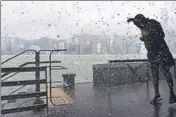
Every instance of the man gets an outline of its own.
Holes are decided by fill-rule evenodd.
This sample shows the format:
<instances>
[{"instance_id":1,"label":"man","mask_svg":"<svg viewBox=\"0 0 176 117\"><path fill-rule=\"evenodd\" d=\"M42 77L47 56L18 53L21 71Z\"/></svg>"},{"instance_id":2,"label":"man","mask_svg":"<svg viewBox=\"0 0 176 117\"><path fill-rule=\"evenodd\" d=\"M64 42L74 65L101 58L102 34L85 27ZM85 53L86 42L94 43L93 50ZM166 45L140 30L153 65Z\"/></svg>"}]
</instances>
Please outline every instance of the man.
<instances>
[{"instance_id":1,"label":"man","mask_svg":"<svg viewBox=\"0 0 176 117\"><path fill-rule=\"evenodd\" d=\"M154 97L151 101L150 103L153 104L155 104L162 99L159 92L159 66L162 68L163 72L169 87L170 93L169 103L171 104L176 102L176 97L174 93L173 85L173 81L172 76L170 72L170 67L174 66L175 64L173 57L164 39L165 35L161 26L160 23L155 20L147 18L143 15L141 14L139 14L134 17L136 18L130 18L126 21L129 23L129 22L133 22L141 31L142 36L141 36L140 40L143 41L145 46L147 50L147 55L149 62L151 66L152 73L153 79L153 83L155 96Z\"/></svg>"}]
</instances>

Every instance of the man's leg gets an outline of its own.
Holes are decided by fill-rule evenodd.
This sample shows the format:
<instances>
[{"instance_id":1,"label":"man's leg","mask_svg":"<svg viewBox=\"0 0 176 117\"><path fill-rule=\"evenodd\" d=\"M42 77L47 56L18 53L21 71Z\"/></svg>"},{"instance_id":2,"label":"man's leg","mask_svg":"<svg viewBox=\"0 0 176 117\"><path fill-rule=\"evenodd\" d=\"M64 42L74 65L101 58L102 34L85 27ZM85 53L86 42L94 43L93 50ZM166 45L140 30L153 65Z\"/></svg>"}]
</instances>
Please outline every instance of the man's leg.
<instances>
[{"instance_id":1,"label":"man's leg","mask_svg":"<svg viewBox=\"0 0 176 117\"><path fill-rule=\"evenodd\" d=\"M164 75L166 78L167 83L169 88L170 94L170 96L169 103L173 103L176 102L176 97L174 93L173 83L173 79L170 71L170 67L166 66L162 66L162 68Z\"/></svg>"},{"instance_id":2,"label":"man's leg","mask_svg":"<svg viewBox=\"0 0 176 117\"><path fill-rule=\"evenodd\" d=\"M162 99L159 92L159 64L155 62L151 62L150 65L151 63L151 67L153 79L151 80L153 80L153 84L155 96L154 97L151 101L152 104L154 104L158 101Z\"/></svg>"}]
</instances>

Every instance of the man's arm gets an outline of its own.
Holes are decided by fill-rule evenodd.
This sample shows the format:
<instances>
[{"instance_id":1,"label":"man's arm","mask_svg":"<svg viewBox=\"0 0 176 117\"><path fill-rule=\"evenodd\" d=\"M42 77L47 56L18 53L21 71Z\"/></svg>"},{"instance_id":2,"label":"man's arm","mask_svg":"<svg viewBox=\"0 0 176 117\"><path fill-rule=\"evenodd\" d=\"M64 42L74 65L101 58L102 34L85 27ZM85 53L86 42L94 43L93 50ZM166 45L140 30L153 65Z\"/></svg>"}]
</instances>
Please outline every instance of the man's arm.
<instances>
[{"instance_id":1,"label":"man's arm","mask_svg":"<svg viewBox=\"0 0 176 117\"><path fill-rule=\"evenodd\" d=\"M129 23L134 21L134 18L130 18L126 21Z\"/></svg>"},{"instance_id":2,"label":"man's arm","mask_svg":"<svg viewBox=\"0 0 176 117\"><path fill-rule=\"evenodd\" d=\"M127 21L128 23L133 22L135 26L136 26L141 30L141 34L142 36L140 38L141 41L144 41L148 38L146 38L149 34L148 35L149 31L145 30L144 31L140 25L140 23L138 23L138 22L133 19L135 18L129 18Z\"/></svg>"}]
</instances>

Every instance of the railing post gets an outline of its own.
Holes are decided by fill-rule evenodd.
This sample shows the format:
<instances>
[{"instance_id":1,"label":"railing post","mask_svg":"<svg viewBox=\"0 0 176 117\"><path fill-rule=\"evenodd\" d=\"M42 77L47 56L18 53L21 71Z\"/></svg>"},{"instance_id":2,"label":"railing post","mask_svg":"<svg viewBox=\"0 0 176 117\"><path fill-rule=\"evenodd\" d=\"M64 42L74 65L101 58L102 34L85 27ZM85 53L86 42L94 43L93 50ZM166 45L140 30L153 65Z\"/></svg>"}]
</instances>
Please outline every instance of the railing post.
<instances>
[{"instance_id":1,"label":"railing post","mask_svg":"<svg viewBox=\"0 0 176 117\"><path fill-rule=\"evenodd\" d=\"M35 72L35 76L36 80L40 80L40 69L39 71L40 63L40 51L37 51L35 54L35 66L38 67ZM42 100L40 100L40 96L37 96L36 98L36 102L35 100L34 105L37 104L44 104L44 101ZM39 92L40 92L40 82L37 82L36 85L36 90L34 91ZM46 88L46 90L47 90L47 89Z\"/></svg>"},{"instance_id":2,"label":"railing post","mask_svg":"<svg viewBox=\"0 0 176 117\"><path fill-rule=\"evenodd\" d=\"M39 52L36 52L35 59L35 63L36 67L39 67L40 65L40 56ZM37 69L35 74L36 78L36 80L40 80L40 73L39 69ZM40 90L40 83L36 83L36 92L39 92Z\"/></svg>"},{"instance_id":3,"label":"railing post","mask_svg":"<svg viewBox=\"0 0 176 117\"><path fill-rule=\"evenodd\" d=\"M174 78L176 81L176 65L174 65ZM176 59L175 62L176 64Z\"/></svg>"},{"instance_id":4,"label":"railing post","mask_svg":"<svg viewBox=\"0 0 176 117\"><path fill-rule=\"evenodd\" d=\"M176 91L176 65L174 65L174 75L173 75L175 83L174 85L175 87L175 93ZM176 62L175 61L175 63L176 63Z\"/></svg>"}]
</instances>

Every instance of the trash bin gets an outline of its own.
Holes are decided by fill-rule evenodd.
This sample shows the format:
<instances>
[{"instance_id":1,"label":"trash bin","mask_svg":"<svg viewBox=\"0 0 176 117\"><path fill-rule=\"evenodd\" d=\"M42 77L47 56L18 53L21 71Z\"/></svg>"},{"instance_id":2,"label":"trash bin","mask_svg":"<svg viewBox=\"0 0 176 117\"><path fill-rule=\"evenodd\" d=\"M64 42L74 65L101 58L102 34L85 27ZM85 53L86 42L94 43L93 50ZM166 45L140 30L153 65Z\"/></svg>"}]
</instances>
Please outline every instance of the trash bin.
<instances>
[{"instance_id":1,"label":"trash bin","mask_svg":"<svg viewBox=\"0 0 176 117\"><path fill-rule=\"evenodd\" d=\"M66 84L68 84L68 88L74 88L75 84L75 78L76 74L72 73L65 73L67 74L62 74L63 80ZM67 88L67 86L63 85L65 86L62 88Z\"/></svg>"}]
</instances>

